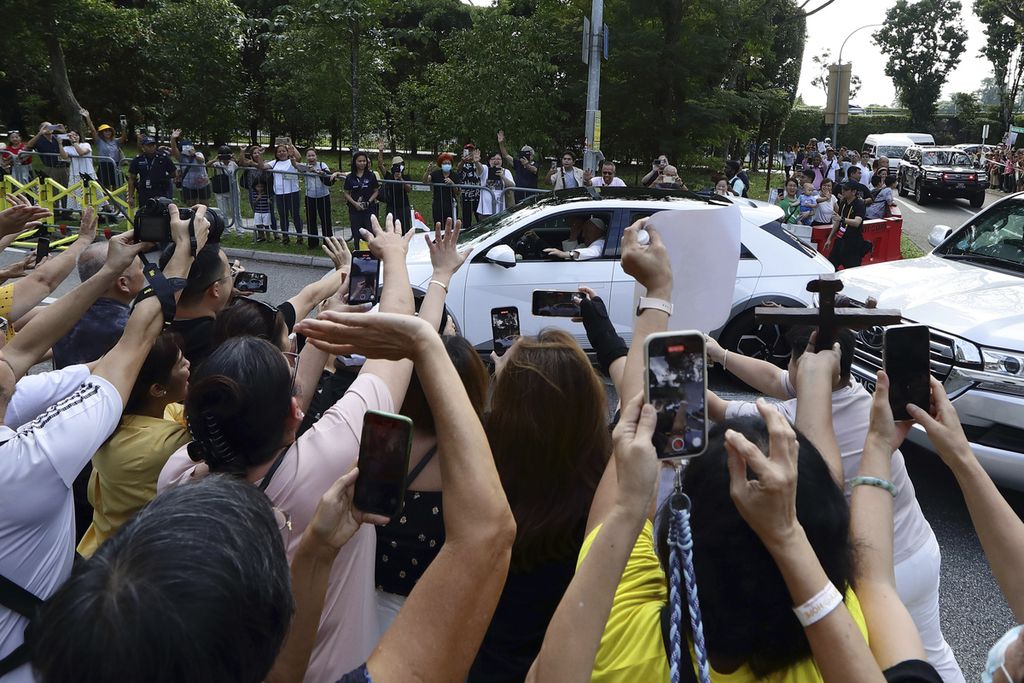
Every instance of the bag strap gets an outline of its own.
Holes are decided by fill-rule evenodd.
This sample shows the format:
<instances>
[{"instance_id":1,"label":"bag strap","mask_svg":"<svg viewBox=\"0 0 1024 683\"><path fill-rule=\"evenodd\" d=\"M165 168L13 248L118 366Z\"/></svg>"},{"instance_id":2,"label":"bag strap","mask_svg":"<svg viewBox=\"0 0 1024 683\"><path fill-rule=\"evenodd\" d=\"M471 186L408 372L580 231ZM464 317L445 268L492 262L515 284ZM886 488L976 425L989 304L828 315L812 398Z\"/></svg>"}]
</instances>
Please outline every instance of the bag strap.
<instances>
[{"instance_id":1,"label":"bag strap","mask_svg":"<svg viewBox=\"0 0 1024 683\"><path fill-rule=\"evenodd\" d=\"M662 607L659 614L660 618L660 627L663 645L667 659L671 659L671 640L670 636L671 616L671 608L670 603L666 602ZM682 658L685 662L686 666L681 666L681 674L680 683L698 683L688 645L682 648Z\"/></svg>"},{"instance_id":2,"label":"bag strap","mask_svg":"<svg viewBox=\"0 0 1024 683\"><path fill-rule=\"evenodd\" d=\"M435 445L430 448L413 469L408 473L405 484L407 489L432 459L435 454L436 454L437 446Z\"/></svg>"},{"instance_id":3,"label":"bag strap","mask_svg":"<svg viewBox=\"0 0 1024 683\"><path fill-rule=\"evenodd\" d=\"M0 605L8 608L12 611L26 618L31 622L44 602L39 597L0 574ZM0 661L0 678L27 663L30 658L29 635L29 627L26 627L24 642Z\"/></svg>"},{"instance_id":4,"label":"bag strap","mask_svg":"<svg viewBox=\"0 0 1024 683\"><path fill-rule=\"evenodd\" d=\"M284 448L275 460L270 469L266 473L258 487L260 491L266 491L274 475L282 463L289 449L288 448Z\"/></svg>"}]
</instances>

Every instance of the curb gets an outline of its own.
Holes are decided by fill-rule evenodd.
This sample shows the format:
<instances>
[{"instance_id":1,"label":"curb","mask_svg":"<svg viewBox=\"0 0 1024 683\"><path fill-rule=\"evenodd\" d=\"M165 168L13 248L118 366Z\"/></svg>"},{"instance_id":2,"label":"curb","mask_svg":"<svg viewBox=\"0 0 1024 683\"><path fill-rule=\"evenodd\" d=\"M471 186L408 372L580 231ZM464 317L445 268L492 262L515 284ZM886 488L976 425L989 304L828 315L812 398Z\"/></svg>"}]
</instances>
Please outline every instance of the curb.
<instances>
[{"instance_id":1,"label":"curb","mask_svg":"<svg viewBox=\"0 0 1024 683\"><path fill-rule=\"evenodd\" d=\"M327 257L296 254L279 253L237 248L224 248L225 255L232 259L236 258L246 261L264 262L322 268L333 270L334 266L332 261Z\"/></svg>"}]
</instances>

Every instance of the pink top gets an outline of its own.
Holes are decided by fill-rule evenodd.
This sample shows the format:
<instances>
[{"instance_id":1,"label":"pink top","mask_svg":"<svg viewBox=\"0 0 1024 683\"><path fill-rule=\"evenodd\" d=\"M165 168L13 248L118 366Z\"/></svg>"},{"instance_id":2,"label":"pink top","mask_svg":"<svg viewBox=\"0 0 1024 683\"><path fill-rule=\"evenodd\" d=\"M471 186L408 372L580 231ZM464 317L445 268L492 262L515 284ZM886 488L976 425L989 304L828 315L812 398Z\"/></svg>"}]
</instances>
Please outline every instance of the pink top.
<instances>
[{"instance_id":1,"label":"pink top","mask_svg":"<svg viewBox=\"0 0 1024 683\"><path fill-rule=\"evenodd\" d=\"M393 400L384 382L376 376L363 372L339 401L290 447L266 491L273 505L290 519L291 529L281 529L290 562L321 497L337 479L356 464L364 414L369 409L394 412ZM374 579L376 535L373 526L363 525L339 553L332 569L317 637L305 683L333 682L368 659L379 638ZM184 447L172 455L160 474L157 492L190 481L196 466Z\"/></svg>"}]
</instances>

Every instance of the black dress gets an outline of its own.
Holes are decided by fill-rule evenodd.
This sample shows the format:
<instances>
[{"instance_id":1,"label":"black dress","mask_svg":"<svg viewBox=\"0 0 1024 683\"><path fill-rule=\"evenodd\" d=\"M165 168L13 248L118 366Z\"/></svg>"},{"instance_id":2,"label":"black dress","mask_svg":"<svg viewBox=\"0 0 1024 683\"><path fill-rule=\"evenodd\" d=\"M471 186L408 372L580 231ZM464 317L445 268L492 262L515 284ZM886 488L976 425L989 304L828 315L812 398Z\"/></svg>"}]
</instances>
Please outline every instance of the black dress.
<instances>
[{"instance_id":1,"label":"black dress","mask_svg":"<svg viewBox=\"0 0 1024 683\"><path fill-rule=\"evenodd\" d=\"M442 227L450 217L454 222L456 217L455 206L455 188L445 184L445 173L440 170L435 170L430 175L430 181L432 185L433 196L432 211L432 220L433 224L441 223ZM451 171L448 175L454 184L456 179Z\"/></svg>"}]
</instances>

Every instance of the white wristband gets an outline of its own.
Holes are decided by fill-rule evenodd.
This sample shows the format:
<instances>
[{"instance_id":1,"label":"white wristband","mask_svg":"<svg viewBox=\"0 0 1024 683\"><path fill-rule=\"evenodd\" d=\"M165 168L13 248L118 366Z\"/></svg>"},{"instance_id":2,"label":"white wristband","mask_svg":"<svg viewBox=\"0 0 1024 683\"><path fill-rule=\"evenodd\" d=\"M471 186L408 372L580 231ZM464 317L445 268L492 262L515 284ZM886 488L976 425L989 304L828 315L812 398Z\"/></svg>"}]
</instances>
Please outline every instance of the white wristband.
<instances>
[{"instance_id":1,"label":"white wristband","mask_svg":"<svg viewBox=\"0 0 1024 683\"><path fill-rule=\"evenodd\" d=\"M820 592L801 605L794 607L793 610L803 627L808 627L824 618L840 605L843 601L843 597L835 586L830 581Z\"/></svg>"},{"instance_id":2,"label":"white wristband","mask_svg":"<svg viewBox=\"0 0 1024 683\"><path fill-rule=\"evenodd\" d=\"M674 309L672 303L663 299L656 298L640 297L637 308L636 315L640 315L643 310L648 309L660 310L670 316L672 315Z\"/></svg>"}]
</instances>

